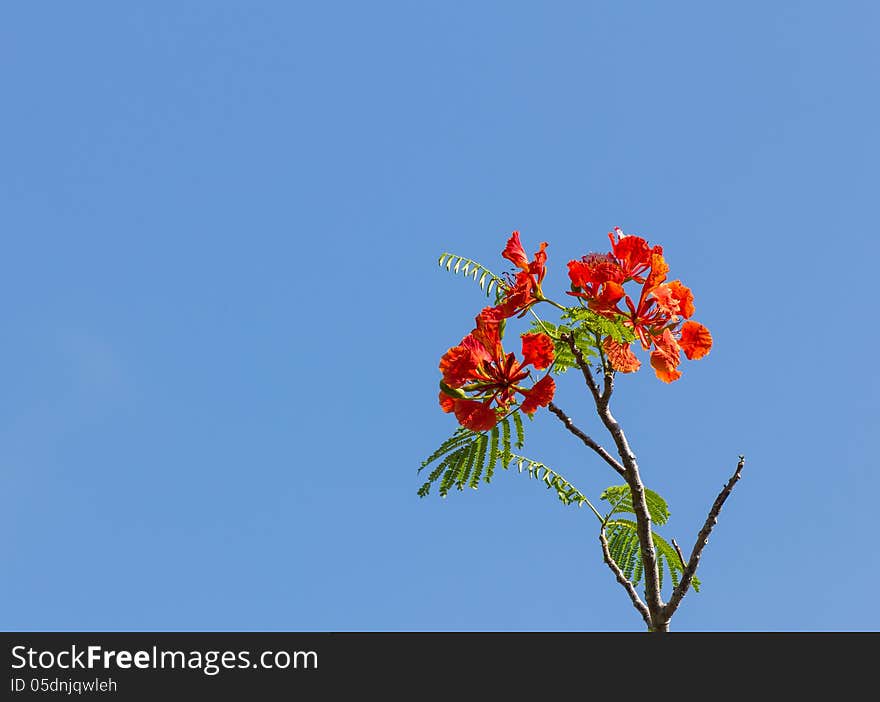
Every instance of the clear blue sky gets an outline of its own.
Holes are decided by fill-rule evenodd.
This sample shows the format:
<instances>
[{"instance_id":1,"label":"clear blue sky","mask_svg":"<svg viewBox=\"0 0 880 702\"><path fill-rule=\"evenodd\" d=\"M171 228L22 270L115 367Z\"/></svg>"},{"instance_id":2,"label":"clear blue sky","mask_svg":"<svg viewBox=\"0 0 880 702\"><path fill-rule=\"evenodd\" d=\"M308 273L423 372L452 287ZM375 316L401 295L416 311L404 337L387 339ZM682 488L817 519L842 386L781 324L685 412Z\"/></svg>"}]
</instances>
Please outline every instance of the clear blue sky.
<instances>
[{"instance_id":1,"label":"clear blue sky","mask_svg":"<svg viewBox=\"0 0 880 702\"><path fill-rule=\"evenodd\" d=\"M549 240L548 292L562 296L567 260L604 247L615 224L664 245L672 270L696 291L697 318L712 330L716 348L669 387L645 372L619 381L615 408L641 461L645 481L669 500L673 516L664 533L689 547L714 497L744 452L747 468L703 556L703 593L689 595L673 622L675 630L880 630L878 609L864 606L880 575L876 544L878 399L876 283L880 101L876 3L485 3L92 2L7 4L0 17L0 228L2 232L0 456L3 629L319 630L640 630L642 622L600 559L589 511L563 507L536 483L510 472L480 490L418 500L416 466L455 426L436 404L439 356L469 330L484 301L476 287L436 269L436 256L448 248L504 270L499 254L510 231L519 228L528 251ZM530 426L525 454L544 459L594 497L616 477L544 412ZM575 377L562 381L558 402L588 430L596 427Z\"/></svg>"}]
</instances>

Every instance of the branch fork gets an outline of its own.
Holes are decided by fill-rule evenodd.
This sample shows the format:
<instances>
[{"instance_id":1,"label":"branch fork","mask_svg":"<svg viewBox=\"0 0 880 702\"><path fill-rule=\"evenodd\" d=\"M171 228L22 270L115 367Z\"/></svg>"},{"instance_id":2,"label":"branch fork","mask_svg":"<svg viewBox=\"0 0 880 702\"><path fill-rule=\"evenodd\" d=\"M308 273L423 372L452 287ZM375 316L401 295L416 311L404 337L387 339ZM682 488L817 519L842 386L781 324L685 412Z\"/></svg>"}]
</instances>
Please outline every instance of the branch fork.
<instances>
[{"instance_id":1,"label":"branch fork","mask_svg":"<svg viewBox=\"0 0 880 702\"><path fill-rule=\"evenodd\" d=\"M651 519L637 461L622 428L610 412L609 406L614 387L614 371L602 356L603 384L601 390L588 362L570 334L561 334L560 339L568 345L590 391L598 415L614 442L619 458L615 459L605 448L576 426L568 415L552 402L548 405L549 409L573 435L597 454L621 476L629 486L635 515L645 581L645 602L640 598L633 584L625 576L611 556L603 521L599 537L604 559L617 580L625 590L650 631L664 632L669 630L669 622L688 590L698 567L701 555L724 504L741 476L745 460L744 456L740 456L737 468L714 502L687 561L677 543L672 542L682 562L683 574L668 603L662 601L659 580L659 566L651 528Z\"/></svg>"}]
</instances>

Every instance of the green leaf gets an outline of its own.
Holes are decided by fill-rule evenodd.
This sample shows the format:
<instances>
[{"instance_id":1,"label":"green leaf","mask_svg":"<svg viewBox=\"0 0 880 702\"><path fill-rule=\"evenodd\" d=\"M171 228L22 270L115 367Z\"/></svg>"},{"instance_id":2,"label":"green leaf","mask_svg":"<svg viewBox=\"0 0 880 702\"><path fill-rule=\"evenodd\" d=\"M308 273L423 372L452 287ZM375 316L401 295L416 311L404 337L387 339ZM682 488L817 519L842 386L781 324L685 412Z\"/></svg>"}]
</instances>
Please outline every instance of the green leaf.
<instances>
[{"instance_id":1,"label":"green leaf","mask_svg":"<svg viewBox=\"0 0 880 702\"><path fill-rule=\"evenodd\" d=\"M495 465L501 457L499 451L499 432L497 424L490 432L489 454L487 458L485 483L489 483L494 473L494 467ZM471 486L476 488L476 484Z\"/></svg>"},{"instance_id":2,"label":"green leaf","mask_svg":"<svg viewBox=\"0 0 880 702\"><path fill-rule=\"evenodd\" d=\"M503 290L507 288L506 281L491 271L477 262L465 257L445 252L438 259L439 266L454 274L459 274L471 278L478 283L480 289L486 293L487 297L491 295L494 290Z\"/></svg>"},{"instance_id":3,"label":"green leaf","mask_svg":"<svg viewBox=\"0 0 880 702\"><path fill-rule=\"evenodd\" d=\"M600 495L600 499L607 501L613 506L611 514L626 513L635 514L632 502L630 489L628 485L610 486ZM645 497L648 509L652 522L660 526L664 525L669 520L670 514L666 501L657 493L645 487Z\"/></svg>"},{"instance_id":4,"label":"green leaf","mask_svg":"<svg viewBox=\"0 0 880 702\"><path fill-rule=\"evenodd\" d=\"M581 307L569 307L562 313L561 317L572 321L582 330L604 338L609 336L620 343L628 343L635 341L636 337L632 329L625 324L626 317L621 315L614 319L598 314L587 308Z\"/></svg>"},{"instance_id":5,"label":"green leaf","mask_svg":"<svg viewBox=\"0 0 880 702\"><path fill-rule=\"evenodd\" d=\"M501 423L502 429L502 445L501 464L504 469L508 468L512 459L511 446L511 430L509 420L508 418L504 418Z\"/></svg>"},{"instance_id":6,"label":"green leaf","mask_svg":"<svg viewBox=\"0 0 880 702\"><path fill-rule=\"evenodd\" d=\"M628 579L637 587L645 574L638 537L636 521L618 518L610 520L605 527L611 557ZM677 586L684 571L684 567L675 549L656 531L652 531L661 590L665 581L665 575L668 574L673 587ZM695 591L700 592L700 581L695 575L691 581Z\"/></svg>"},{"instance_id":7,"label":"green leaf","mask_svg":"<svg viewBox=\"0 0 880 702\"><path fill-rule=\"evenodd\" d=\"M514 423L516 431L516 440L515 444L516 448L521 449L524 447L524 428L523 426L520 412L514 412L513 415Z\"/></svg>"}]
</instances>

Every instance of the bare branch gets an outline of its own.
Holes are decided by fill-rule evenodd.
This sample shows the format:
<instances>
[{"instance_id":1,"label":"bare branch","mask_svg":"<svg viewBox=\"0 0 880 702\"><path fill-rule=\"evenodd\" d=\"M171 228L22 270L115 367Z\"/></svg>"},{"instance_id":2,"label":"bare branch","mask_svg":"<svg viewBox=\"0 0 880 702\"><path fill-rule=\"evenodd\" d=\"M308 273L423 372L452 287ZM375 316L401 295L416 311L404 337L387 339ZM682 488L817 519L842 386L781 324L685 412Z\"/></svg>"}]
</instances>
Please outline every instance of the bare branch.
<instances>
[{"instance_id":1,"label":"bare branch","mask_svg":"<svg viewBox=\"0 0 880 702\"><path fill-rule=\"evenodd\" d=\"M604 371L604 387L598 402L598 407L607 407L614 389L614 371L612 368L606 367Z\"/></svg>"},{"instance_id":2,"label":"bare branch","mask_svg":"<svg viewBox=\"0 0 880 702\"><path fill-rule=\"evenodd\" d=\"M652 618L656 622L655 630L663 627L663 604L660 591L658 565L651 527L651 520L645 496L644 486L641 479L636 458L621 427L611 413L609 407L609 402L613 389L613 374L606 366L604 377L604 385L601 393L590 367L571 335L564 334L560 337L567 343L578 365L593 396L598 415L614 440L624 470L621 474L630 487L636 520L645 577L645 592Z\"/></svg>"},{"instance_id":3,"label":"bare branch","mask_svg":"<svg viewBox=\"0 0 880 702\"><path fill-rule=\"evenodd\" d=\"M671 540L672 545L677 553L679 559L682 566L683 572L687 567L687 562L684 557L683 553L681 549L673 537Z\"/></svg>"},{"instance_id":4,"label":"bare branch","mask_svg":"<svg viewBox=\"0 0 880 702\"><path fill-rule=\"evenodd\" d=\"M614 574L618 582L622 585L629 595L634 606L639 612L648 626L649 630L653 629L652 621L650 612L647 606L640 598L632 583L626 577L611 556L605 532L604 525L600 531L599 538L601 545L605 562Z\"/></svg>"},{"instance_id":5,"label":"bare branch","mask_svg":"<svg viewBox=\"0 0 880 702\"><path fill-rule=\"evenodd\" d=\"M572 352L578 366L582 372L586 383L597 405L600 401L601 395L595 379L592 374L592 371L582 352L576 345L573 335L562 333L560 339L567 343Z\"/></svg>"},{"instance_id":6,"label":"bare branch","mask_svg":"<svg viewBox=\"0 0 880 702\"><path fill-rule=\"evenodd\" d=\"M608 451L596 442L589 436L573 424L572 420L557 406L553 402L549 402L548 408L552 413L558 417L568 430L580 439L583 443L594 451L613 468L616 472L625 478L626 474L624 467L608 453Z\"/></svg>"},{"instance_id":7,"label":"bare branch","mask_svg":"<svg viewBox=\"0 0 880 702\"><path fill-rule=\"evenodd\" d=\"M671 598L664 611L664 617L668 620L676 610L687 591L698 566L702 552L708 541L709 536L716 523L724 503L731 493L734 486L740 480L745 461L745 457L741 455L735 471L717 497L698 536L687 565L678 586L674 590Z\"/></svg>"}]
</instances>

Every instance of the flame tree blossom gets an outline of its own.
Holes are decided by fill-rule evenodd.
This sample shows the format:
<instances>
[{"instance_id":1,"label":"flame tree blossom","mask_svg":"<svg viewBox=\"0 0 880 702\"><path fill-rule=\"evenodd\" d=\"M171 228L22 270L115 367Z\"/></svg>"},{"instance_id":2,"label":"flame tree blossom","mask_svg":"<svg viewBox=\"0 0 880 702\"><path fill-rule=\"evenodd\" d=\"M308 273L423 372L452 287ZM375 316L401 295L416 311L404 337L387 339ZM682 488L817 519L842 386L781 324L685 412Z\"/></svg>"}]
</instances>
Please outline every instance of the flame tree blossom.
<instances>
[{"instance_id":1,"label":"flame tree blossom","mask_svg":"<svg viewBox=\"0 0 880 702\"><path fill-rule=\"evenodd\" d=\"M532 333L522 335L522 361L518 361L513 352L505 353L501 341L501 323L504 318L502 310L486 307L476 318L476 328L442 356L439 365L442 377L439 399L442 411L454 413L460 424L474 431L485 431L495 426L500 417L515 405L517 393L525 398L519 408L530 415L551 401L555 390L555 383L548 374L528 389L520 384L531 376L530 366L537 370L547 369L554 361L554 344L546 334Z\"/></svg>"},{"instance_id":2,"label":"flame tree blossom","mask_svg":"<svg viewBox=\"0 0 880 702\"><path fill-rule=\"evenodd\" d=\"M547 256L546 252L547 242L542 242L537 252L533 256L530 262L520 241L519 231L514 231L510 237L501 255L520 269L508 286L504 300L499 306L505 317L510 317L524 314L534 304L544 299L541 286L546 274L546 264Z\"/></svg>"},{"instance_id":3,"label":"flame tree blossom","mask_svg":"<svg viewBox=\"0 0 880 702\"><path fill-rule=\"evenodd\" d=\"M669 269L660 246L651 247L642 237L624 234L618 227L609 236L613 251L606 253L591 253L578 260L570 261L568 265L572 289L568 294L584 300L591 310L610 319L619 320L631 329L645 351L651 351L650 362L658 378L668 384L681 377L680 364L682 351L689 360L696 360L708 354L712 345L712 337L707 328L689 319L695 313L693 292L679 280L666 282ZM603 340L603 349L613 368L621 372L635 372L641 364L629 345L608 337ZM628 282L642 286L636 302L623 288Z\"/></svg>"},{"instance_id":4,"label":"flame tree blossom","mask_svg":"<svg viewBox=\"0 0 880 702\"><path fill-rule=\"evenodd\" d=\"M454 488L474 487L489 482L496 465L507 468L512 464L545 482L564 504L588 505L598 521L603 559L650 631L664 632L691 585L698 590L696 573L702 552L723 505L742 473L745 457L741 455L735 471L714 502L688 558L673 539L671 545L653 529L653 524L663 525L670 514L663 499L645 486L639 464L623 429L610 412L610 402L615 389L614 372L632 373L642 365L634 350L636 343L649 353L651 369L666 384L680 379L682 355L692 361L708 355L714 342L707 328L692 319L695 312L693 292L678 279L669 280L670 269L662 247L616 228L609 233L610 251L588 254L567 264L574 304L564 305L545 296L542 286L546 272L546 241L530 260L515 230L507 241L501 256L517 268L502 278L470 259L445 253L439 258L440 266L456 258L455 274L464 261L463 274L482 275L479 286L489 294L496 290L496 307L485 307L476 318L476 328L442 355L439 403L444 412L453 414L461 426L421 463L420 470L433 466L417 493L424 498L436 482L443 498ZM614 506L605 516L574 485L543 463L511 452L524 446L525 434L520 412L530 416L542 407L626 482L607 488L599 497ZM610 451L577 425L554 400L556 385L549 369L559 373L579 367L599 420L615 446ZM527 312L535 318L530 331L521 335L521 357L504 350L501 340L511 317L523 317ZM540 318L535 306L561 311L559 323ZM672 576L672 594L666 603L663 597L664 570ZM611 519L614 514L631 511L635 519ZM516 442L512 442L511 415L516 429ZM482 284L490 273L493 277L488 289ZM532 372L547 369L539 378Z\"/></svg>"}]
</instances>

